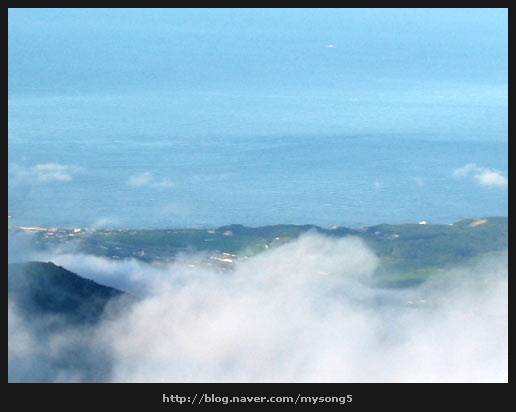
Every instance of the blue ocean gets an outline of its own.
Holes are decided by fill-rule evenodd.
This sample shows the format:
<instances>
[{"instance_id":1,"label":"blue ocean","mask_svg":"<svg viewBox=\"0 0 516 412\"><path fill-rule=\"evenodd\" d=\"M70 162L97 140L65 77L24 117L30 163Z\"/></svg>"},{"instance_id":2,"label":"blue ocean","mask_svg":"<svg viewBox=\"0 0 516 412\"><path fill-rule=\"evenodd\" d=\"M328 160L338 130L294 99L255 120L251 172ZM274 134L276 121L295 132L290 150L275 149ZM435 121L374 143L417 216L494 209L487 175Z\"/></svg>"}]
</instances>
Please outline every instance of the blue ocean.
<instances>
[{"instance_id":1,"label":"blue ocean","mask_svg":"<svg viewBox=\"0 0 516 412\"><path fill-rule=\"evenodd\" d=\"M175 10L94 10L9 10L8 178L8 202L9 224L22 226L143 228L212 227L234 223L256 226L283 223L352 226L408 222L450 223L461 219L508 214L508 113L506 11L483 11L486 21L475 23L476 11L416 11L304 10ZM35 12L40 18L28 25Z\"/></svg>"}]
</instances>

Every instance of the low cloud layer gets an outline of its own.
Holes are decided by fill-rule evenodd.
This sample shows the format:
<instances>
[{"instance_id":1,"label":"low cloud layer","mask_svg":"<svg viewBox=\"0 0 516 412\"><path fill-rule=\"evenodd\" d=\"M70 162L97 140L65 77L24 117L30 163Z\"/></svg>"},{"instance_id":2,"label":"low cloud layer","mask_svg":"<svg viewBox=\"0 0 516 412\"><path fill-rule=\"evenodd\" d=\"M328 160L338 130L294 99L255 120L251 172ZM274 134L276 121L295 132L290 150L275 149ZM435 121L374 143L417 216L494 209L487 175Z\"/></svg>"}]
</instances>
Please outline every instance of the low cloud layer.
<instances>
[{"instance_id":1,"label":"low cloud layer","mask_svg":"<svg viewBox=\"0 0 516 412\"><path fill-rule=\"evenodd\" d=\"M107 346L101 344L101 340L95 329L88 326L74 327L65 324L64 320L57 316L40 316L29 319L21 315L21 308L17 308L12 302L8 300L8 382L83 382L108 381L111 371L111 359L107 351Z\"/></svg>"},{"instance_id":2,"label":"low cloud layer","mask_svg":"<svg viewBox=\"0 0 516 412\"><path fill-rule=\"evenodd\" d=\"M145 298L116 321L107 321L88 333L89 340L107 357L110 368L102 379L113 382L482 382L502 382L508 380L507 253L484 257L470 267L442 272L418 288L406 289L379 289L372 282L378 260L362 241L356 238L334 239L310 233L297 240L237 263L233 271L222 272L205 264L205 256L182 255L173 265L159 268L131 260L119 262L78 254L56 254L48 257L86 277L91 275L99 281L139 293ZM91 376L78 370L61 370L55 359L80 342L81 332L64 333L44 344L35 340L32 326L22 323L14 307L9 307L9 378L14 381L19 366L24 364L24 353L37 358L41 346L55 357L43 359L42 368L50 368L56 381L87 381ZM93 356L84 348L83 357Z\"/></svg>"},{"instance_id":3,"label":"low cloud layer","mask_svg":"<svg viewBox=\"0 0 516 412\"><path fill-rule=\"evenodd\" d=\"M453 176L457 178L472 177L479 185L487 187L506 187L508 184L508 180L500 171L483 167L479 167L474 163L470 163L461 168L453 169Z\"/></svg>"}]
</instances>

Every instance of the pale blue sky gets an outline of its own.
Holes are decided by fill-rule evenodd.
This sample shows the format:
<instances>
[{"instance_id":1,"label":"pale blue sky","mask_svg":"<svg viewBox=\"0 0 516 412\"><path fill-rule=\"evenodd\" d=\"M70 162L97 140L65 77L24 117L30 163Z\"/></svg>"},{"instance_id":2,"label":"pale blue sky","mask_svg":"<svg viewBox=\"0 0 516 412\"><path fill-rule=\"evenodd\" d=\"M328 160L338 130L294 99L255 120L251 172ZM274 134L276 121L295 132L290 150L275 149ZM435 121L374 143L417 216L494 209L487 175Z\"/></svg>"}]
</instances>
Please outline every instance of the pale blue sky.
<instances>
[{"instance_id":1,"label":"pale blue sky","mask_svg":"<svg viewBox=\"0 0 516 412\"><path fill-rule=\"evenodd\" d=\"M9 93L32 93L69 94L88 92L124 91L129 88L180 89L260 89L289 90L330 89L348 87L361 82L375 81L381 86L390 86L390 82L448 82L506 84L508 73L508 9L10 9L8 23L9 45Z\"/></svg>"}]
</instances>

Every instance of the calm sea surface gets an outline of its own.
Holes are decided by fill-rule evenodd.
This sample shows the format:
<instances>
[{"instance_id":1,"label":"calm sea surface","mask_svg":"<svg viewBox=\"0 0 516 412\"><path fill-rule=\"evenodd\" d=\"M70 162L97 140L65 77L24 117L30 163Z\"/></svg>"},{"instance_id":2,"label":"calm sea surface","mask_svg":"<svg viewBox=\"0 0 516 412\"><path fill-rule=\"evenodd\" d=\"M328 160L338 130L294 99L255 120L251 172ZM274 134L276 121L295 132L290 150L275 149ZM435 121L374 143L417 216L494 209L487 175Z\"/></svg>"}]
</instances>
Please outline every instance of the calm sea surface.
<instances>
[{"instance_id":1,"label":"calm sea surface","mask_svg":"<svg viewBox=\"0 0 516 412\"><path fill-rule=\"evenodd\" d=\"M455 125L463 123L464 129L469 128L464 112L479 108L472 104L453 107L440 104L415 107L412 101L399 101L389 104L346 101L335 96L317 96L323 108L313 103L304 105L318 109L329 120L326 126L292 96L241 96L242 107L235 104L236 95L195 94L175 96L157 93L128 96L41 98L19 98L9 100L9 206L10 224L54 226L158 227L215 226L232 223L259 225L279 223L311 223L327 226L426 221L445 223L468 217L509 214L507 186L482 185L475 176L488 169L507 177L507 147L502 130L490 130L479 125L469 138ZM500 141L485 141L478 137L499 132ZM491 117L504 116L488 106L485 121ZM453 171L474 163L470 171L459 176ZM295 114L289 104L298 107L298 124L287 117ZM402 122L397 125L389 124L391 116ZM335 117L327 115L333 109Z\"/></svg>"}]
</instances>

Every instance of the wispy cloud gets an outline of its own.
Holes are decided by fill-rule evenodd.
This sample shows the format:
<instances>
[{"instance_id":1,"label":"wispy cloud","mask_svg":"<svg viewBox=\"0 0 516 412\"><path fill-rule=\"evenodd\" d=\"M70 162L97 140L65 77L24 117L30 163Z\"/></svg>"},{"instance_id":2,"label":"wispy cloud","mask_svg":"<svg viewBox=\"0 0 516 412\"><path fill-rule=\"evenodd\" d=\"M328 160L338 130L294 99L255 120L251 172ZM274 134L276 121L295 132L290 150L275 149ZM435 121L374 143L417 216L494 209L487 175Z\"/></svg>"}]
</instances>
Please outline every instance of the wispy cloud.
<instances>
[{"instance_id":1,"label":"wispy cloud","mask_svg":"<svg viewBox=\"0 0 516 412\"><path fill-rule=\"evenodd\" d=\"M129 186L137 187L141 187L145 186L147 187L162 188L166 188L175 186L174 182L172 182L166 178L158 179L154 178L150 172L144 172L137 175L131 177L128 181Z\"/></svg>"},{"instance_id":2,"label":"wispy cloud","mask_svg":"<svg viewBox=\"0 0 516 412\"><path fill-rule=\"evenodd\" d=\"M424 184L424 180L422 178L418 177L413 177L413 179L417 186L423 186Z\"/></svg>"},{"instance_id":3,"label":"wispy cloud","mask_svg":"<svg viewBox=\"0 0 516 412\"><path fill-rule=\"evenodd\" d=\"M478 166L474 163L470 163L460 168L454 169L452 172L453 176L457 178L470 177L474 178L478 184L488 187L506 187L508 184L508 178L504 176L500 171L493 169Z\"/></svg>"},{"instance_id":4,"label":"wispy cloud","mask_svg":"<svg viewBox=\"0 0 516 412\"><path fill-rule=\"evenodd\" d=\"M175 183L168 180L169 179L163 178L159 180L154 180L151 185L153 187L163 188L174 187L175 185Z\"/></svg>"},{"instance_id":5,"label":"wispy cloud","mask_svg":"<svg viewBox=\"0 0 516 412\"><path fill-rule=\"evenodd\" d=\"M56 181L60 182L73 180L71 175L72 169L70 166L53 163L49 163L47 164L42 164L36 165L33 169L36 175L37 180L45 182Z\"/></svg>"},{"instance_id":6,"label":"wispy cloud","mask_svg":"<svg viewBox=\"0 0 516 412\"><path fill-rule=\"evenodd\" d=\"M461 168L457 168L452 171L454 177L465 177L477 168L476 164L472 163L468 163L470 164L467 164Z\"/></svg>"},{"instance_id":7,"label":"wispy cloud","mask_svg":"<svg viewBox=\"0 0 516 412\"><path fill-rule=\"evenodd\" d=\"M68 182L73 180L73 176L77 173L85 170L83 168L71 165L65 165L57 163L47 163L43 164L38 164L32 167L25 167L17 165L13 165L11 168L14 178L18 181L26 181L28 180L47 183L50 182Z\"/></svg>"},{"instance_id":8,"label":"wispy cloud","mask_svg":"<svg viewBox=\"0 0 516 412\"><path fill-rule=\"evenodd\" d=\"M149 184L152 178L151 179L151 174L147 172L146 172L131 177L128 182L128 185L137 187L141 186L145 186Z\"/></svg>"}]
</instances>

